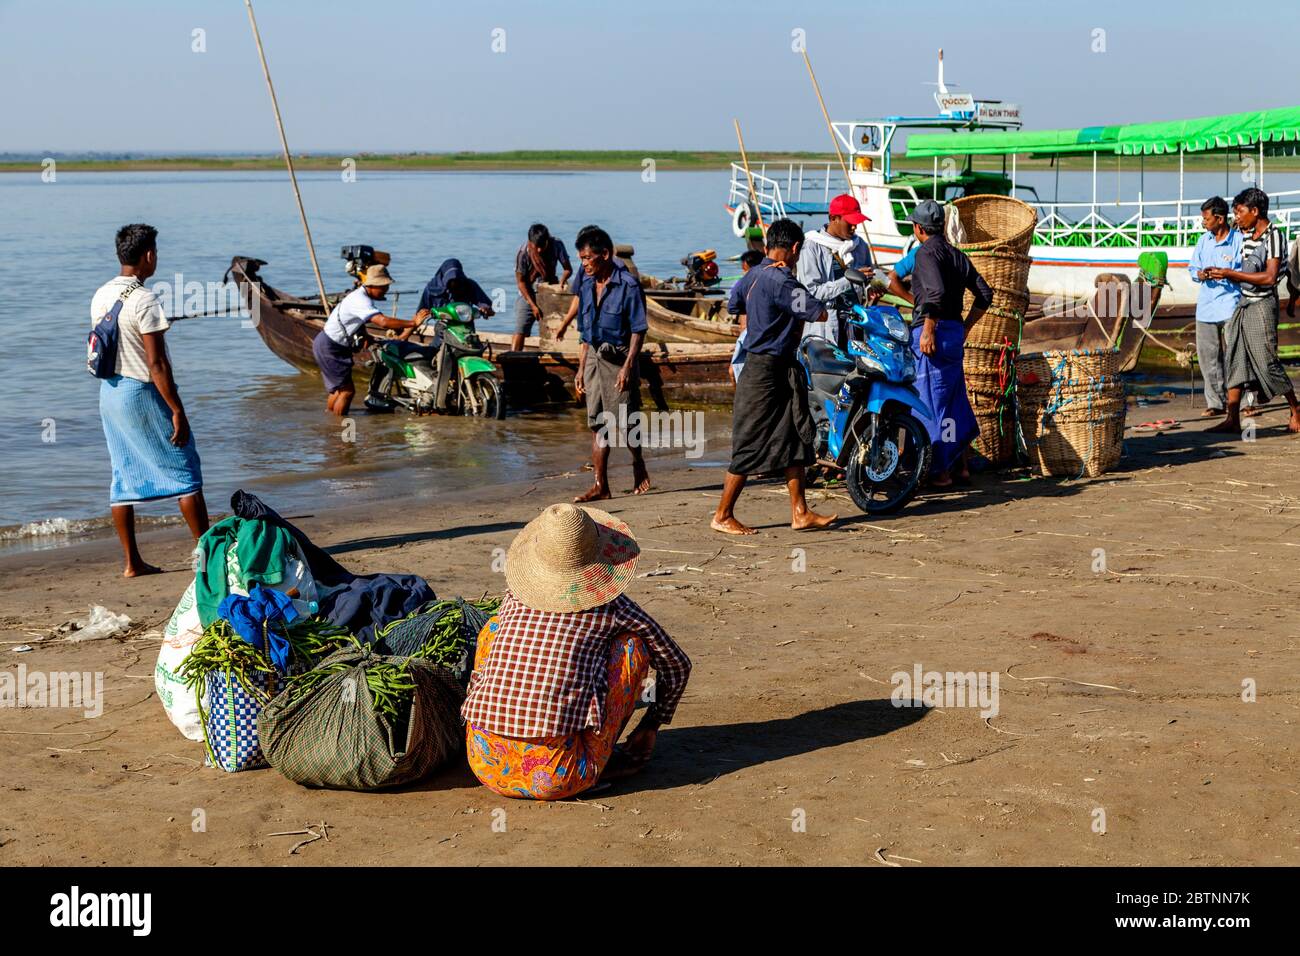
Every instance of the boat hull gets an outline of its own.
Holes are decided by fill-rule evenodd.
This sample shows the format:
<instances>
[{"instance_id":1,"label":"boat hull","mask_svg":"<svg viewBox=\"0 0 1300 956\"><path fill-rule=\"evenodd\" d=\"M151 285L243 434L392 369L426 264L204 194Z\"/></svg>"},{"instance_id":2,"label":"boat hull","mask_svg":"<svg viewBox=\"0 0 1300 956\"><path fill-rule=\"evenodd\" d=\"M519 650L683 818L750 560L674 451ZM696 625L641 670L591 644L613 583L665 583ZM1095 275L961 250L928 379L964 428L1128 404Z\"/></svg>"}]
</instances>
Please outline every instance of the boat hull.
<instances>
[{"instance_id":1,"label":"boat hull","mask_svg":"<svg viewBox=\"0 0 1300 956\"><path fill-rule=\"evenodd\" d=\"M741 328L725 311L725 299L719 295L688 292L677 289L655 288L656 280L644 275L641 280L646 287L647 342L674 343L734 344ZM536 293L544 317L539 324L539 334L544 343L552 342L557 328L570 307L574 295L566 288L553 284L540 284ZM571 333L576 338L576 328Z\"/></svg>"},{"instance_id":2,"label":"boat hull","mask_svg":"<svg viewBox=\"0 0 1300 956\"><path fill-rule=\"evenodd\" d=\"M258 273L263 260L234 256L226 278L236 283L245 306L254 310L257 331L268 348L282 360L304 372L320 374L312 349L313 340L323 327L326 313L317 302L292 296L266 284ZM639 372L648 397L659 409L668 407L669 402L729 402L734 388L729 375L732 346L691 343L647 343L642 351ZM575 380L578 358L577 336L543 347L538 339L527 340L523 352L510 351L512 335L484 331L479 337L489 346L487 355L500 369L509 403L516 409L577 402ZM358 363L352 373L362 391L371 369ZM430 336L414 335L411 341L429 345ZM387 333L373 326L368 330L379 340Z\"/></svg>"}]
</instances>

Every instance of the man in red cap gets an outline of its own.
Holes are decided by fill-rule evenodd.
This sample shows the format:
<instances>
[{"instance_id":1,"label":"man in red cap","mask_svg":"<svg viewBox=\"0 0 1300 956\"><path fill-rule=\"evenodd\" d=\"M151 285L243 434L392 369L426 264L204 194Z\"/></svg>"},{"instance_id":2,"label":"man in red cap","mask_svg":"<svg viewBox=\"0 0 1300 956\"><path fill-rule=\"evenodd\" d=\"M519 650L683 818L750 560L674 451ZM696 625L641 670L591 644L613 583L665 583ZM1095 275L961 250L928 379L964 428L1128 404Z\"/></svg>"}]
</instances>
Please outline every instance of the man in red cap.
<instances>
[{"instance_id":1,"label":"man in red cap","mask_svg":"<svg viewBox=\"0 0 1300 956\"><path fill-rule=\"evenodd\" d=\"M827 315L825 321L807 324L803 337L818 336L828 339L843 348L846 343L847 325L854 300L845 272L846 267L858 269L868 276L872 274L872 259L869 245L857 232L857 227L869 219L861 210L858 200L847 193L832 198L829 207L829 221L824 229L807 233L798 261L798 280L826 307Z\"/></svg>"}]
</instances>

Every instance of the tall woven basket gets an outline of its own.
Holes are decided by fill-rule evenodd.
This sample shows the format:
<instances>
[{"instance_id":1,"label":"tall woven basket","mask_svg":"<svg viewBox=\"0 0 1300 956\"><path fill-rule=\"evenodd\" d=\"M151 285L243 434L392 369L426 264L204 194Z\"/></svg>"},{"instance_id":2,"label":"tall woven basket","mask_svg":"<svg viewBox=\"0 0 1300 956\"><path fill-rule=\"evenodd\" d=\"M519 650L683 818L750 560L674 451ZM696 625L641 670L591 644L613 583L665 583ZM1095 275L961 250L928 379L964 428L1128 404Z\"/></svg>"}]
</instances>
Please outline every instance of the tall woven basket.
<instances>
[{"instance_id":1,"label":"tall woven basket","mask_svg":"<svg viewBox=\"0 0 1300 956\"><path fill-rule=\"evenodd\" d=\"M1094 477L1114 468L1121 459L1126 407L1123 383L1118 374L1119 350L1070 350L1021 355L1017 368L1017 415L1027 454L1035 470L1048 475L1070 477Z\"/></svg>"},{"instance_id":2,"label":"tall woven basket","mask_svg":"<svg viewBox=\"0 0 1300 956\"><path fill-rule=\"evenodd\" d=\"M1012 197L993 195L976 195L955 200L952 205L957 210L966 240L957 246L966 253L999 251L1024 256L1028 254L1037 220L1035 208Z\"/></svg>"}]
</instances>

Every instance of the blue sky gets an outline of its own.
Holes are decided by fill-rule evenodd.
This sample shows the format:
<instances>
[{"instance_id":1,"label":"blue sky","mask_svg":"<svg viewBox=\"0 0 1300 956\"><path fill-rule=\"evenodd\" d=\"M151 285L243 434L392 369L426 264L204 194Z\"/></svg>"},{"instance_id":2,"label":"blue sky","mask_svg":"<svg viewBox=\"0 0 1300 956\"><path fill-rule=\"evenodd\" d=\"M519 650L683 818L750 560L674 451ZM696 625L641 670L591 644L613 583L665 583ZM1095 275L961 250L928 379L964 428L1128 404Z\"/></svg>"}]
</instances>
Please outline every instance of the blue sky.
<instances>
[{"instance_id":1,"label":"blue sky","mask_svg":"<svg viewBox=\"0 0 1300 956\"><path fill-rule=\"evenodd\" d=\"M1028 128L1166 119L1285 105L1300 101L1293 58L1300 17L1297 0L1257 0L1253 3L984 0L980 2L822 2L808 6L771 2L541 2L534 0L456 2L255 0L255 8L294 151L479 150L545 148L732 149L732 116L740 118L750 149L825 149L828 137L800 57L791 50L791 30L802 29L833 119L931 111L936 50L944 46L948 80L977 96L1019 102ZM0 152L77 151L276 151L279 143L242 0L0 0L0 68L6 93ZM1237 50L1254 51L1260 64L1245 71L1231 58ZM205 30L206 53L191 51L194 29ZM1235 27L1232 10L1249 11L1251 26ZM495 29L504 30L505 53L491 50ZM1093 52L1095 30L1105 30L1105 53Z\"/></svg>"}]
</instances>

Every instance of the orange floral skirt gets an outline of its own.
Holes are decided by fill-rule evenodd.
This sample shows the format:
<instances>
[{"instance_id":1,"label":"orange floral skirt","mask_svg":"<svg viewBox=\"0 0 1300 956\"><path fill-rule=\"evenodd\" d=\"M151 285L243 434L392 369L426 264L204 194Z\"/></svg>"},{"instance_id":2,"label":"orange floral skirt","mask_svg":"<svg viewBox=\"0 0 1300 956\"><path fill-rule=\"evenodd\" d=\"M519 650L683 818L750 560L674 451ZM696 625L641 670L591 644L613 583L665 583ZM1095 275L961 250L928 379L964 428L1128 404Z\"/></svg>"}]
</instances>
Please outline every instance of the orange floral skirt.
<instances>
[{"instance_id":1,"label":"orange floral skirt","mask_svg":"<svg viewBox=\"0 0 1300 956\"><path fill-rule=\"evenodd\" d=\"M648 652L641 638L629 634L614 641L611 647L603 726L569 734L542 738L509 738L466 724L468 763L480 783L507 797L544 800L560 800L573 797L595 784L609 759L617 741L633 713L650 665ZM489 655L498 620L494 616L479 635L474 668L481 668Z\"/></svg>"}]
</instances>

